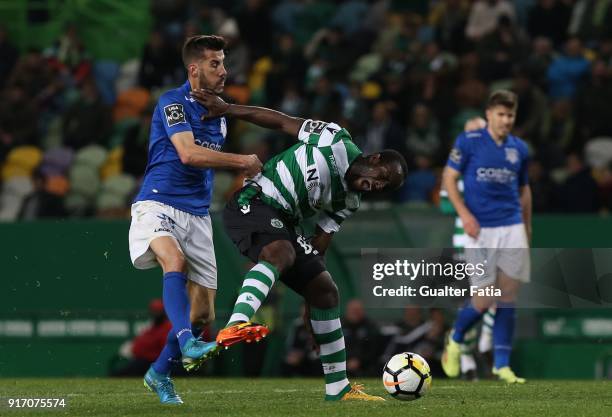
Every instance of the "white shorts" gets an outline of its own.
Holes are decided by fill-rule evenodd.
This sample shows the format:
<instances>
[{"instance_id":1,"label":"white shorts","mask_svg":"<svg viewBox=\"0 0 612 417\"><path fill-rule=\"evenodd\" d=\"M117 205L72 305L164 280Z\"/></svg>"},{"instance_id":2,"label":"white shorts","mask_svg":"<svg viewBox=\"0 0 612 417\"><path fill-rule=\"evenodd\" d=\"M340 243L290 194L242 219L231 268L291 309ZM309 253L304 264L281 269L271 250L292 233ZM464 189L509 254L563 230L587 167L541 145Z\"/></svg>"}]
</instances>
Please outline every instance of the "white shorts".
<instances>
[{"instance_id":1,"label":"white shorts","mask_svg":"<svg viewBox=\"0 0 612 417\"><path fill-rule=\"evenodd\" d=\"M497 273L498 268L511 278L524 282L530 282L530 267L529 246L524 223L507 226L481 228L477 240L467 236L465 247L465 256L466 262L474 264L483 263L485 267L482 275L475 274L470 277L471 284L478 287L490 286L496 283Z\"/></svg>"},{"instance_id":2,"label":"white shorts","mask_svg":"<svg viewBox=\"0 0 612 417\"><path fill-rule=\"evenodd\" d=\"M197 216L184 212L162 203L154 201L140 201L133 204L131 210L132 219L129 234L129 246L131 259L134 266L139 269L147 269L159 266L156 257L150 247L150 242L159 237L164 236L174 237L178 243L187 261L187 278L206 288L217 289L217 269L213 243L212 228L210 216Z\"/></svg>"}]
</instances>

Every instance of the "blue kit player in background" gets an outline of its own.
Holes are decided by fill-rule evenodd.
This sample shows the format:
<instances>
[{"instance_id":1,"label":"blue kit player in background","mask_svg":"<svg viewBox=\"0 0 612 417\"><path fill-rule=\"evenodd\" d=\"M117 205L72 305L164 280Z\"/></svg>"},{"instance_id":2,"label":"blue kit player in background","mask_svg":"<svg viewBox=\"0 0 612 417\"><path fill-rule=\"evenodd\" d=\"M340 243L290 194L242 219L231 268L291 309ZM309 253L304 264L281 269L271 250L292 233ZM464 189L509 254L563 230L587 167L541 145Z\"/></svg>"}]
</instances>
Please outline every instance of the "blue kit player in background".
<instances>
[{"instance_id":1,"label":"blue kit player in background","mask_svg":"<svg viewBox=\"0 0 612 417\"><path fill-rule=\"evenodd\" d=\"M494 363L492 372L501 380L511 383L525 383L524 379L516 376L510 367L510 357L515 321L515 302L521 282L528 282L530 274L529 245L531 234L531 191L528 183L527 172L528 148L522 140L510 134L514 124L517 107L517 96L510 91L499 90L492 93L487 104L486 115L488 124L486 128L462 133L457 139L443 174L443 184L453 205L461 219L468 238L466 242L466 263L485 263L485 274L471 276L471 285L480 288L495 286L502 294L498 296L476 295L461 309L448 339L442 359L442 366L448 377L459 377L461 348L466 333L494 303L497 307L493 329ZM456 180L461 176L464 182L464 200L460 195Z\"/></svg>"},{"instance_id":2,"label":"blue kit player in background","mask_svg":"<svg viewBox=\"0 0 612 417\"><path fill-rule=\"evenodd\" d=\"M144 379L145 386L158 394L162 403L182 404L170 378L170 371L174 362L181 360L187 370L195 369L216 350L216 342L206 343L197 339L197 328L214 320L214 302L217 285L217 273L209 209L215 168L242 170L249 177L258 173L262 166L257 156L232 154L220 152L226 137L226 122L224 116L202 121L201 116L208 111L190 96L191 89L209 88L218 93L222 93L227 73L224 66L224 39L216 36L196 36L188 39L183 46L183 61L188 73L188 81L180 87L162 94L153 114L149 144L148 164L141 189L132 206L132 220L129 233L130 258L137 269L145 269L161 266L163 273L163 303L168 317L172 324L166 344L159 357L148 370Z\"/></svg>"},{"instance_id":3,"label":"blue kit player in background","mask_svg":"<svg viewBox=\"0 0 612 417\"><path fill-rule=\"evenodd\" d=\"M486 376L490 374L492 365L492 332L495 314L495 305L492 305L483 316L481 329L479 335L478 326L473 326L464 336L463 343L460 345L462 354L460 359L461 375L463 379L474 381L478 380L478 368L475 355L477 351L481 357L484 367L489 369L482 370L481 374ZM442 186L440 192L440 208L443 213L447 214L451 214L455 216L454 231L452 238L453 248L455 249L454 258L456 262L464 262L465 258L464 247L468 236L463 228L463 224L454 207L448 198L448 194ZM467 132L486 128L486 120L480 117L474 117L465 122L464 128L464 132ZM463 195L464 187L463 181L460 177L457 182L458 189L461 195Z\"/></svg>"}]
</instances>

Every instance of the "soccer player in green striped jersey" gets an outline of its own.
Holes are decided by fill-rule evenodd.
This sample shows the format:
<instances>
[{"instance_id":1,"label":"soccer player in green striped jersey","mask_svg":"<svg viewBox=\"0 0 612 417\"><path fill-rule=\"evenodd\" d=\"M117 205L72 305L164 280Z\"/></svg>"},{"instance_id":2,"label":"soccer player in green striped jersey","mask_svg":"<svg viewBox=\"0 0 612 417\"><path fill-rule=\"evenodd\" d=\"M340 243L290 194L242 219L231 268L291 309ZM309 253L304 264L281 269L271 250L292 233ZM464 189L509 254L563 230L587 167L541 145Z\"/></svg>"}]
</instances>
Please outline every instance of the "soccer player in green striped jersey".
<instances>
[{"instance_id":1,"label":"soccer player in green striped jersey","mask_svg":"<svg viewBox=\"0 0 612 417\"><path fill-rule=\"evenodd\" d=\"M383 398L366 394L356 385L351 386L347 378L345 345L340 320L338 289L326 268L323 256L331 241L333 234L338 231L343 221L359 208L361 193L398 189L407 175L407 165L402 155L389 149L366 157L352 141L349 132L336 124L291 117L279 112L265 108L227 104L212 92L196 91L191 94L210 112L203 117L225 116L238 118L264 127L282 131L296 137L297 143L269 160L259 175L249 180L244 188L236 193L227 205L223 214L226 231L241 252L256 264L247 274L227 326L217 335L217 344L226 347L241 341L257 341L268 332L263 326L253 326L250 320L261 305L274 283L279 279L303 297L310 310L310 324L319 347L325 380L326 400L356 400L379 401ZM316 216L317 222L315 236L310 240L296 232L302 221Z\"/></svg>"}]
</instances>

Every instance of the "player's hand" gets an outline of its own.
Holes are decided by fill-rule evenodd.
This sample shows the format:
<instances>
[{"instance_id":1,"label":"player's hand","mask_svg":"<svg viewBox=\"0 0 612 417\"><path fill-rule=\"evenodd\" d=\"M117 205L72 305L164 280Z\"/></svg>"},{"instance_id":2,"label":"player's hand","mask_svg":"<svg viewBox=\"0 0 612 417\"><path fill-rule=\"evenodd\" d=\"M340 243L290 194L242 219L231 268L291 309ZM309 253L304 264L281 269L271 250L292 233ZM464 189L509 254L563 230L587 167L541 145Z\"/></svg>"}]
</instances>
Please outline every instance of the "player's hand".
<instances>
[{"instance_id":1,"label":"player's hand","mask_svg":"<svg viewBox=\"0 0 612 417\"><path fill-rule=\"evenodd\" d=\"M263 164L255 154L250 155L243 155L244 161L244 172L247 178L251 178L261 172Z\"/></svg>"},{"instance_id":2,"label":"player's hand","mask_svg":"<svg viewBox=\"0 0 612 417\"><path fill-rule=\"evenodd\" d=\"M207 89L200 89L198 90L192 90L190 93L193 98L199 103L204 106L208 110L207 114L202 115L201 120L207 120L215 118L221 116L226 113L230 105L217 95L211 90Z\"/></svg>"},{"instance_id":3,"label":"player's hand","mask_svg":"<svg viewBox=\"0 0 612 417\"><path fill-rule=\"evenodd\" d=\"M477 239L480 231L480 226L478 222L474 216L470 214L465 215L461 216L462 224L463 222L463 227L467 235L474 239Z\"/></svg>"},{"instance_id":4,"label":"player's hand","mask_svg":"<svg viewBox=\"0 0 612 417\"><path fill-rule=\"evenodd\" d=\"M486 120L480 117L475 117L466 121L466 122L464 126L464 131L467 131L465 132L481 129L486 127Z\"/></svg>"}]
</instances>

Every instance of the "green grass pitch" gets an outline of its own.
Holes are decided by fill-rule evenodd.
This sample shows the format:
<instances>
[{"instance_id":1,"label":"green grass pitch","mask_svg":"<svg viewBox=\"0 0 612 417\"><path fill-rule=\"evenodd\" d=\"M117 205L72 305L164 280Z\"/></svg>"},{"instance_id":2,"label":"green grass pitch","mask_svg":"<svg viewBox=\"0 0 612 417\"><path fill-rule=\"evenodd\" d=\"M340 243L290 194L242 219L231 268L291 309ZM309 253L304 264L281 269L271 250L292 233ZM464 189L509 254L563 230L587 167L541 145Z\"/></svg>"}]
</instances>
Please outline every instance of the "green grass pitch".
<instances>
[{"instance_id":1,"label":"green grass pitch","mask_svg":"<svg viewBox=\"0 0 612 417\"><path fill-rule=\"evenodd\" d=\"M323 401L323 379L295 379L185 378L176 380L176 386L185 403L181 406L161 406L155 395L145 390L140 379L0 379L0 416L194 416L203 417L222 416L226 417L245 416L322 417L345 416L353 417L404 416L434 417L439 416L472 416L483 417L542 416L569 417L612 416L612 381L530 381L524 386L511 386L491 381L472 383L458 381L434 380L431 392L417 401L407 402L398 401L386 395L379 379L357 380L366 384L367 391L388 398L385 403L366 402L328 403ZM7 398L66 398L67 408L63 410L42 410L8 409Z\"/></svg>"}]
</instances>

